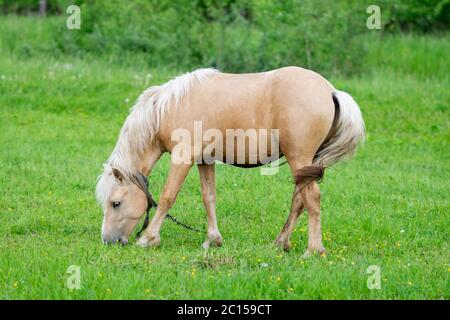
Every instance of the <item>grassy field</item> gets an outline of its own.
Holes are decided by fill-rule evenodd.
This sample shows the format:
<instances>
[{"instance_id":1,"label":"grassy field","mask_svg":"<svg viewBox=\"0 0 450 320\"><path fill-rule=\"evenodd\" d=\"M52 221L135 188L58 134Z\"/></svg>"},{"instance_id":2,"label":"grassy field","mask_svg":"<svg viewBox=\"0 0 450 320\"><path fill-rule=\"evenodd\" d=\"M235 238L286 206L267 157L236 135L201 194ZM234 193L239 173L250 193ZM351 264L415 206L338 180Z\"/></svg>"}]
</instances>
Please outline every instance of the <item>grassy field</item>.
<instances>
[{"instance_id":1,"label":"grassy field","mask_svg":"<svg viewBox=\"0 0 450 320\"><path fill-rule=\"evenodd\" d=\"M398 36L372 42L369 62L372 68L365 76L351 79L330 79L336 86L351 93L360 104L367 125L368 139L353 161L339 165L326 172L325 181L321 184L324 242L329 255L300 259L307 242L306 217L302 216L293 236L294 248L287 254L271 245L287 217L293 185L287 165L275 176L260 176L258 169L242 169L221 165L217 169L219 227L224 238L224 247L206 252L200 247L206 235L184 230L167 220L162 229L162 246L158 249L143 249L133 245L123 247L102 245L100 237L102 214L94 198L95 183L102 164L110 154L127 111L141 91L150 85L164 82L180 71L144 69L141 65L126 67L97 58L80 60L66 57L55 59L48 56L12 54L6 49L0 51L0 298L5 299L136 299L367 299L449 299L450 252L449 251L449 124L450 81L448 75L450 39L448 35L438 37ZM199 186L197 170L192 170L171 213L188 224L203 227L206 222ZM151 189L157 198L164 182L168 160L167 156L161 160L150 179ZM81 290L69 290L66 286L67 270L70 265L80 266ZM372 265L381 267L381 290L367 289L367 268Z\"/></svg>"}]
</instances>

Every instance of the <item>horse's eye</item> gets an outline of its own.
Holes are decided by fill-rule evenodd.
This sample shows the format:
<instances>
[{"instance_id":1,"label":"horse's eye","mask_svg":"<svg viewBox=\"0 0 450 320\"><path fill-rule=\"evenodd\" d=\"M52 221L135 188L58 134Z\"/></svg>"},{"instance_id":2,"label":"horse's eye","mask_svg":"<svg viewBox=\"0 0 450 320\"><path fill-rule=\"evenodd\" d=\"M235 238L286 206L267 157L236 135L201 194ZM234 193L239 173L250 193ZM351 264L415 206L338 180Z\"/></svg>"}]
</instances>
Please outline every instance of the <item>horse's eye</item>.
<instances>
[{"instance_id":1,"label":"horse's eye","mask_svg":"<svg viewBox=\"0 0 450 320\"><path fill-rule=\"evenodd\" d=\"M116 208L120 206L120 202L117 201L112 203L113 208Z\"/></svg>"}]
</instances>

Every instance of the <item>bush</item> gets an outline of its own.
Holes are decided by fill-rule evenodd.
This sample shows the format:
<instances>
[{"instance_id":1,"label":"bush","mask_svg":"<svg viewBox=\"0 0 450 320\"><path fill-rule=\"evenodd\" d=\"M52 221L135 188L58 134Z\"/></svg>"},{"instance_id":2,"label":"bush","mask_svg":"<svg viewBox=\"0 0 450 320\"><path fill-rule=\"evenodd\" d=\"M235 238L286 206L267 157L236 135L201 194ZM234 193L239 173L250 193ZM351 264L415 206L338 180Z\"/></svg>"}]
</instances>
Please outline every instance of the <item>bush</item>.
<instances>
[{"instance_id":1,"label":"bush","mask_svg":"<svg viewBox=\"0 0 450 320\"><path fill-rule=\"evenodd\" d=\"M0 0L0 11L6 14L26 14L30 15L37 14L39 11L40 0L19 0L21 1L13 0ZM75 3L80 4L84 2L83 0L74 1L66 0L46 0L46 10L47 14L59 14L64 13L66 7L71 4Z\"/></svg>"},{"instance_id":2,"label":"bush","mask_svg":"<svg viewBox=\"0 0 450 320\"><path fill-rule=\"evenodd\" d=\"M35 20L37 31L32 28L24 34L18 29L3 36L3 45L11 45L10 49L21 54L30 55L40 51L54 55L100 55L117 59L124 63L131 57L141 57L148 66L187 70L202 66L212 66L228 72L252 72L266 70L288 65L298 65L318 71L327 76L331 74L353 74L361 72L366 53L363 44L366 40L360 37L369 33L366 27L366 15L367 2L352 0L282 0L246 0L137 0L133 1L113 0L47 0L48 14L60 15L60 19L47 17L48 24ZM443 27L448 23L449 0L403 0L395 2L380 0L383 21L387 30L415 29L430 30L438 26ZM35 12L38 7L38 0L26 0L19 2L8 0L0 0L3 12L24 13ZM81 30L67 30L64 20L66 5L74 3L81 6ZM40 37L36 34L40 31L46 32Z\"/></svg>"},{"instance_id":3,"label":"bush","mask_svg":"<svg viewBox=\"0 0 450 320\"><path fill-rule=\"evenodd\" d=\"M81 5L82 19L81 31L69 32L60 26L58 47L62 52L79 54L89 52L119 56L126 56L130 53L144 53L149 66L164 66L172 68L189 69L201 66L214 66L224 71L237 72L246 72L266 70L287 65L299 65L326 73L336 72L348 74L358 72L364 55L362 47L358 40L358 35L365 31L365 7L352 7L348 1L323 0L319 3L313 0L303 1L242 1L238 0L218 1L211 0L193 1L174 0L128 1L86 1ZM356 18L358 11L360 19Z\"/></svg>"},{"instance_id":4,"label":"bush","mask_svg":"<svg viewBox=\"0 0 450 320\"><path fill-rule=\"evenodd\" d=\"M394 2L390 1L382 1L380 5L387 14L388 18L385 24L385 28L392 31L401 30L427 32L439 30L448 30L450 19L450 0L398 0Z\"/></svg>"}]
</instances>

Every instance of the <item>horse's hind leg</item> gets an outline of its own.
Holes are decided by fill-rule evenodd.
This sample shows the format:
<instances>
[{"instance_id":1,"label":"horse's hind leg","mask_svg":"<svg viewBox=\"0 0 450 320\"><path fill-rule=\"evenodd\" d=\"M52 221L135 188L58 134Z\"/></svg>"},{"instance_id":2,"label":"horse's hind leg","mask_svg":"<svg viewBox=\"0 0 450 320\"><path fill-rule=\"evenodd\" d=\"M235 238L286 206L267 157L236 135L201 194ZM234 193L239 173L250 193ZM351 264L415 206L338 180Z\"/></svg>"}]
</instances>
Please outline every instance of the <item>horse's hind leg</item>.
<instances>
[{"instance_id":1,"label":"horse's hind leg","mask_svg":"<svg viewBox=\"0 0 450 320\"><path fill-rule=\"evenodd\" d=\"M221 246L222 242L222 237L217 226L216 209L215 210L216 202L215 177L215 165L199 164L198 167L200 177L202 196L207 215L208 228L207 229L207 238L203 245L204 248L207 249L211 246Z\"/></svg>"},{"instance_id":2,"label":"horse's hind leg","mask_svg":"<svg viewBox=\"0 0 450 320\"><path fill-rule=\"evenodd\" d=\"M298 219L300 215L304 209L304 203L302 199L302 196L300 192L300 188L296 183L292 198L290 214L283 228L278 236L275 241L275 245L282 247L286 252L291 248L290 239L292 232L294 229Z\"/></svg>"},{"instance_id":3,"label":"horse's hind leg","mask_svg":"<svg viewBox=\"0 0 450 320\"><path fill-rule=\"evenodd\" d=\"M320 190L316 180L306 185L300 192L304 201L308 214L309 221L308 226L308 246L306 251L303 257L307 257L311 254L315 252L319 252L321 254L325 253L325 249L322 242L322 234L320 216Z\"/></svg>"},{"instance_id":4,"label":"horse's hind leg","mask_svg":"<svg viewBox=\"0 0 450 320\"><path fill-rule=\"evenodd\" d=\"M281 246L286 250L290 248L289 240L298 218L305 207L307 211L309 220L308 231L308 248L303 256L306 257L314 252L326 253L322 243L322 235L320 219L320 190L316 181L321 179L323 175L323 168L317 165L311 165L311 160L295 161L288 155L286 156L295 180L295 190L292 198L291 211L290 215L284 227L277 238L276 243Z\"/></svg>"}]
</instances>

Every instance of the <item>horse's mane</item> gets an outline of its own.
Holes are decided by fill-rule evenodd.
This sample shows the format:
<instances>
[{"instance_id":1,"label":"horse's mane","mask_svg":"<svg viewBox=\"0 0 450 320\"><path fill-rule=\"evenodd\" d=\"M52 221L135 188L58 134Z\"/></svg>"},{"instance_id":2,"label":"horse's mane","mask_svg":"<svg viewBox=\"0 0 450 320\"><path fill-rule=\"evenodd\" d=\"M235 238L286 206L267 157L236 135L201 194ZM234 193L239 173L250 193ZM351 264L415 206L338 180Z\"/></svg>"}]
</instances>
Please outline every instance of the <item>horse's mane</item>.
<instances>
[{"instance_id":1,"label":"horse's mane","mask_svg":"<svg viewBox=\"0 0 450 320\"><path fill-rule=\"evenodd\" d=\"M154 142L154 138L159 129L164 114L170 106L177 107L183 97L187 96L194 82L201 83L219 71L215 69L209 68L207 69L199 69L194 71L177 77L159 86L153 86L144 91L139 97L132 108L121 129L116 146L104 166L104 170L98 180L96 193L99 201L102 202L108 197L108 193L105 181L105 174L108 169L113 167L117 168L130 177L136 176L138 174L136 166L140 156L144 153L147 147Z\"/></svg>"}]
</instances>

